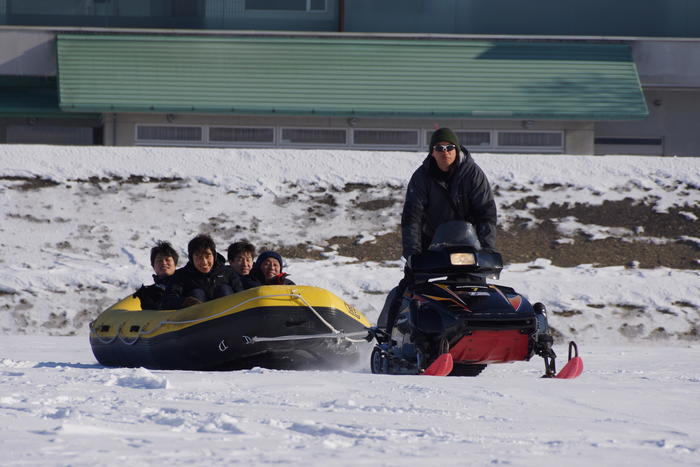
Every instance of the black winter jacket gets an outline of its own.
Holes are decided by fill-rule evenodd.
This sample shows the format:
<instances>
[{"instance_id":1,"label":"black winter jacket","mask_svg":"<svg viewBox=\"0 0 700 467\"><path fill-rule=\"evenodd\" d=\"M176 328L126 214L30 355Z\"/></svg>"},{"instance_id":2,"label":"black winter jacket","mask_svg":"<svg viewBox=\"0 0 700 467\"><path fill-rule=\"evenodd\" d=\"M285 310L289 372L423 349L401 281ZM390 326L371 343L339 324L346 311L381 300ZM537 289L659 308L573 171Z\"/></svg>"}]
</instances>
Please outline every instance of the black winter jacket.
<instances>
[{"instance_id":1,"label":"black winter jacket","mask_svg":"<svg viewBox=\"0 0 700 467\"><path fill-rule=\"evenodd\" d=\"M249 275L241 276L241 281L243 288L247 290L248 289L257 287L261 286L261 284L257 279L253 278L252 274L247 274Z\"/></svg>"},{"instance_id":2,"label":"black winter jacket","mask_svg":"<svg viewBox=\"0 0 700 467\"><path fill-rule=\"evenodd\" d=\"M142 285L142 287L134 293L134 297L138 297L140 300L142 310L155 310L162 309L163 301L168 285L174 276L166 276L162 277L155 275L153 275L154 284L149 286Z\"/></svg>"},{"instance_id":3,"label":"black winter jacket","mask_svg":"<svg viewBox=\"0 0 700 467\"><path fill-rule=\"evenodd\" d=\"M495 248L496 234L497 209L489 183L484 173L474 161L466 148L461 147L461 152L449 173L441 173L432 156L428 155L421 166L414 172L408 185L401 223L403 255L407 259L410 255L427 250L436 229L442 223L452 220L466 220L474 225L482 247Z\"/></svg>"},{"instance_id":4,"label":"black winter jacket","mask_svg":"<svg viewBox=\"0 0 700 467\"><path fill-rule=\"evenodd\" d=\"M177 270L173 276L167 289L165 302L172 307L174 304L179 303L185 298L189 296L192 290L197 289L202 289L205 293L207 300L213 299L215 290L218 286L226 284L231 286L234 293L243 290L239 274L232 268L224 264L225 260L222 256L217 254L214 265L208 273L204 274L198 271L190 261L184 267Z\"/></svg>"}]
</instances>

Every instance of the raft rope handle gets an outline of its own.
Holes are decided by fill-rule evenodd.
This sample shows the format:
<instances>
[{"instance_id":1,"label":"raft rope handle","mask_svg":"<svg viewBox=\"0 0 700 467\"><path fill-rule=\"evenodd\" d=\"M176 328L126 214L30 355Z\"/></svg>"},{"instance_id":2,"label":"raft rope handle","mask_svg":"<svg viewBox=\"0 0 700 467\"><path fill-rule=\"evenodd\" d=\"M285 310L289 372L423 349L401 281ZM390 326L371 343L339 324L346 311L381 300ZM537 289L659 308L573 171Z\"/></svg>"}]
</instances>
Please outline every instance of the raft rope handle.
<instances>
[{"instance_id":1,"label":"raft rope handle","mask_svg":"<svg viewBox=\"0 0 700 467\"><path fill-rule=\"evenodd\" d=\"M122 322L117 329L116 333L112 338L106 339L102 339L97 333L94 327L93 330L95 333L95 338L102 344L107 345L112 343L118 338L123 343L130 346L135 344L140 338L143 333L139 332L135 338L131 341L127 341L124 337L119 334L125 322Z\"/></svg>"},{"instance_id":2,"label":"raft rope handle","mask_svg":"<svg viewBox=\"0 0 700 467\"><path fill-rule=\"evenodd\" d=\"M140 331L132 341L127 341L123 336L119 336L120 341L126 345L130 345L129 346L133 345L140 339L141 335Z\"/></svg>"},{"instance_id":3,"label":"raft rope handle","mask_svg":"<svg viewBox=\"0 0 700 467\"><path fill-rule=\"evenodd\" d=\"M284 341L313 339L322 338L343 338L351 342L366 342L366 339L352 339L347 336L366 335L366 331L353 332L355 333L326 334L302 335L295 335L272 337L255 337L243 336L246 344L254 344L260 342Z\"/></svg>"},{"instance_id":4,"label":"raft rope handle","mask_svg":"<svg viewBox=\"0 0 700 467\"><path fill-rule=\"evenodd\" d=\"M299 293L293 295L303 302L313 313L333 334L341 334L341 332L336 329L317 312L314 307L311 306Z\"/></svg>"},{"instance_id":5,"label":"raft rope handle","mask_svg":"<svg viewBox=\"0 0 700 467\"><path fill-rule=\"evenodd\" d=\"M110 344L116 340L119 336L119 332L124 323L122 323L117 330L115 334L112 338L107 339L103 339L97 334L97 330L93 327L93 329L92 329L95 333L95 338L102 344Z\"/></svg>"},{"instance_id":6,"label":"raft rope handle","mask_svg":"<svg viewBox=\"0 0 700 467\"><path fill-rule=\"evenodd\" d=\"M295 296L301 300L318 318L321 322L325 324L331 331L331 332L337 336L339 340L342 338L346 339L351 342L357 343L360 342L365 341L365 339L352 339L346 336L358 334L357 333L345 334L337 330L318 313L300 294L296 294Z\"/></svg>"}]
</instances>

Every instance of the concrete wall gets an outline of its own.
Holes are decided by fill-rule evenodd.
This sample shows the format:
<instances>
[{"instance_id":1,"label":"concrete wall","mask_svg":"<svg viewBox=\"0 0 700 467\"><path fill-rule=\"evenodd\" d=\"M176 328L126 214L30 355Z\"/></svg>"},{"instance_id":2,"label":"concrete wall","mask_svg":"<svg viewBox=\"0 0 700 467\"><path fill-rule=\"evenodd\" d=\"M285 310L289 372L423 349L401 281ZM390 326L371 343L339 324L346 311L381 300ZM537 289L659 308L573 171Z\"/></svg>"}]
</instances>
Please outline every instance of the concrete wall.
<instances>
[{"instance_id":1,"label":"concrete wall","mask_svg":"<svg viewBox=\"0 0 700 467\"><path fill-rule=\"evenodd\" d=\"M637 41L632 44L632 52L642 85L647 88L654 87L691 87L700 88L700 40L676 41Z\"/></svg>"},{"instance_id":2,"label":"concrete wall","mask_svg":"<svg viewBox=\"0 0 700 467\"><path fill-rule=\"evenodd\" d=\"M661 145L596 145L595 151L599 154L617 153L674 156L700 156L700 40L647 40L631 42L633 56L636 64L650 114L647 118L639 121L599 122L595 124L595 138L661 139Z\"/></svg>"},{"instance_id":3,"label":"concrete wall","mask_svg":"<svg viewBox=\"0 0 700 467\"><path fill-rule=\"evenodd\" d=\"M29 76L55 76L57 71L56 60L55 34L49 32L0 30L0 75Z\"/></svg>"},{"instance_id":4,"label":"concrete wall","mask_svg":"<svg viewBox=\"0 0 700 467\"><path fill-rule=\"evenodd\" d=\"M100 122L91 119L44 117L0 117L0 144L9 143L60 144L83 145L103 144L99 128Z\"/></svg>"},{"instance_id":5,"label":"concrete wall","mask_svg":"<svg viewBox=\"0 0 700 467\"><path fill-rule=\"evenodd\" d=\"M635 148L631 147L620 147L603 149L596 148L597 153L620 153L655 154L667 156L700 156L700 89L672 89L654 88L645 90L645 95L650 111L650 116L641 121L625 122L598 122L595 126L595 133L597 138L605 137L628 138L662 138L662 146L659 152L656 148L646 147Z\"/></svg>"}]
</instances>

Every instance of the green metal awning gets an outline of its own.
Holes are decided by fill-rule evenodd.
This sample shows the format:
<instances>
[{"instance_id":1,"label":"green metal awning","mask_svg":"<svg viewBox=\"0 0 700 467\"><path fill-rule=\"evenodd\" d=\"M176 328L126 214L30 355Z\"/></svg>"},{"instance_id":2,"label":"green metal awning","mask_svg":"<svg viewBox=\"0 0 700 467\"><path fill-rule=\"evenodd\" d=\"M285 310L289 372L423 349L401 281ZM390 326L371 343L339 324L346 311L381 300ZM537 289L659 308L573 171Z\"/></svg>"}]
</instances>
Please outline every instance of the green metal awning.
<instances>
[{"instance_id":1,"label":"green metal awning","mask_svg":"<svg viewBox=\"0 0 700 467\"><path fill-rule=\"evenodd\" d=\"M9 117L38 117L55 116L63 113L58 105L57 90L42 90L28 89L6 88L0 88L0 116Z\"/></svg>"},{"instance_id":2,"label":"green metal awning","mask_svg":"<svg viewBox=\"0 0 700 467\"><path fill-rule=\"evenodd\" d=\"M64 34L58 36L59 104L63 111L258 114L421 117L567 119L605 120L644 118L648 112L637 73L628 45L540 42L479 42L459 40L279 37L211 37L127 35L86 35Z\"/></svg>"},{"instance_id":3,"label":"green metal awning","mask_svg":"<svg viewBox=\"0 0 700 467\"><path fill-rule=\"evenodd\" d=\"M39 77L24 77L6 76L0 78L0 117L6 117L49 118L53 117L64 118L88 117L97 118L97 114L80 114L63 112L58 105L58 94L55 79Z\"/></svg>"}]
</instances>

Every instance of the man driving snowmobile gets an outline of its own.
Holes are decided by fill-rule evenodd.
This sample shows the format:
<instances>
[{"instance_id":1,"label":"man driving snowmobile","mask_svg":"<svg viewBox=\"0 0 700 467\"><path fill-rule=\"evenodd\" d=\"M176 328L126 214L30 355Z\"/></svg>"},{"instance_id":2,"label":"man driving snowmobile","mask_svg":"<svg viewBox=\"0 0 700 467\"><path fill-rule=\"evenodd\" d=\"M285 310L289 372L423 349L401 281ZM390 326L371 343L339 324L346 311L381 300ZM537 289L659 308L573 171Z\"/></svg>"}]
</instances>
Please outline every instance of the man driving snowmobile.
<instances>
[{"instance_id":1,"label":"man driving snowmobile","mask_svg":"<svg viewBox=\"0 0 700 467\"><path fill-rule=\"evenodd\" d=\"M535 354L545 359L545 377L575 378L583 372L583 364L574 341L569 343L569 361L557 374L551 333L546 318L546 307L541 303L533 304L510 287L488 284L486 277L498 278L503 266L501 255L495 251L496 221L496 206L488 180L450 129L440 128L432 134L429 155L414 173L408 185L402 218L403 255L407 260L404 278L389 295L375 328L370 329L371 336L377 341L370 360L372 373L476 376L489 364L528 360Z\"/></svg>"},{"instance_id":2,"label":"man driving snowmobile","mask_svg":"<svg viewBox=\"0 0 700 467\"><path fill-rule=\"evenodd\" d=\"M497 210L490 185L485 174L472 158L467 149L459 144L459 139L450 128L439 128L431 135L430 152L421 165L413 174L407 188L401 223L403 255L407 260L413 255L427 250L436 229L442 223L452 220L464 220L474 225L482 248L495 249ZM390 300L386 326L389 334L396 318L402 297L408 283L408 277L403 277Z\"/></svg>"}]
</instances>

